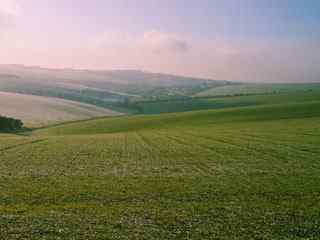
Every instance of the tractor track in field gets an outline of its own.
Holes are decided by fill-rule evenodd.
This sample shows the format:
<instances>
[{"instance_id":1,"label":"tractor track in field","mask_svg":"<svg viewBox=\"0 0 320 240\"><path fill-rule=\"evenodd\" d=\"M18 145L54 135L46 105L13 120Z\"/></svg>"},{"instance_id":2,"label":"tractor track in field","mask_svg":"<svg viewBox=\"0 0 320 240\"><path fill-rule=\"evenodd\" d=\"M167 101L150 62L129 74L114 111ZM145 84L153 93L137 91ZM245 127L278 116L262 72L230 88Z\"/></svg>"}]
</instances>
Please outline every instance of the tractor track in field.
<instances>
[{"instance_id":1,"label":"tractor track in field","mask_svg":"<svg viewBox=\"0 0 320 240\"><path fill-rule=\"evenodd\" d=\"M160 169L161 169L161 167L165 165L163 161L162 162L160 158L156 158L150 156L160 156L158 155L161 153L161 149L153 143L145 136L139 132L135 132L136 138L140 141L142 145L146 146L146 150L148 151L149 155L149 157L151 157L151 168L155 168L157 164ZM158 152L159 154L156 155L153 153ZM160 170L160 174L161 176L161 172Z\"/></svg>"},{"instance_id":2,"label":"tractor track in field","mask_svg":"<svg viewBox=\"0 0 320 240\"><path fill-rule=\"evenodd\" d=\"M239 150L243 152L252 153L250 154L254 153L258 155L261 154L268 156L271 154L268 154L260 150L253 147L247 147L241 144L236 144L228 141L224 139L218 138L217 137L213 138L208 136L200 135L196 135L189 132L183 132L186 134L193 137L205 139L220 144L227 146L230 146Z\"/></svg>"},{"instance_id":3,"label":"tractor track in field","mask_svg":"<svg viewBox=\"0 0 320 240\"><path fill-rule=\"evenodd\" d=\"M263 137L254 136L256 135L242 133L242 135L237 137L239 138L237 139L244 141L252 141L259 142L263 144L267 144L271 146L275 144L276 146L280 146L283 150L285 148L297 153L303 154L308 153L308 154L318 156L319 154L319 152L308 149L300 149L292 145L290 144L292 143L285 141L287 140L279 139L271 139L267 136Z\"/></svg>"},{"instance_id":4,"label":"tractor track in field","mask_svg":"<svg viewBox=\"0 0 320 240\"><path fill-rule=\"evenodd\" d=\"M262 160L268 160L270 156L274 159L278 159L280 158L289 160L293 160L292 159L291 155L287 154L280 154L279 156L279 152L269 151L265 151L269 148L262 147L262 148L258 146L258 149L255 145L250 147L243 146L242 144L237 144L230 142L228 142L228 136L226 141L226 139L213 138L208 136L198 135L193 134L189 133L191 136L206 139L210 141L214 141L218 143L227 144L236 147L243 152L247 152L256 156L258 156ZM293 147L289 147L285 145L279 143L282 147L286 147L293 151L297 153L310 153L310 152L297 149ZM243 140L240 135L238 137L239 140ZM314 153L310 155L317 156ZM188 136L188 132L183 132L186 133Z\"/></svg>"},{"instance_id":5,"label":"tractor track in field","mask_svg":"<svg viewBox=\"0 0 320 240\"><path fill-rule=\"evenodd\" d=\"M202 161L196 158L198 157L193 157L193 160L189 162L197 172L198 172L202 175L212 175L216 173L216 168L213 168L207 164L206 164ZM226 158L226 155L223 154L216 151L216 149L211 147L205 146L201 144L197 144L194 146L198 146L196 147L207 150L212 153L213 153L218 157L222 159ZM192 147L192 143L191 145L190 142L182 140L179 137L175 136L166 136L168 139L176 143L177 144L188 147ZM196 154L191 154L194 155Z\"/></svg>"},{"instance_id":6,"label":"tractor track in field","mask_svg":"<svg viewBox=\"0 0 320 240\"><path fill-rule=\"evenodd\" d=\"M35 144L49 140L48 139L47 137L46 139L42 139L34 140L29 142L17 144L5 147L0 149L0 153L2 153L9 150L24 146Z\"/></svg>"},{"instance_id":7,"label":"tractor track in field","mask_svg":"<svg viewBox=\"0 0 320 240\"><path fill-rule=\"evenodd\" d=\"M207 136L197 135L189 133L191 137L192 136L198 138L203 139L225 145L229 145L233 147L235 147L243 153L247 153L247 157L249 157L254 160L258 158L261 160L265 161L269 161L272 159L276 161L278 161L282 159L286 159L288 162L292 162L292 158L290 155L286 154L280 154L279 156L279 153L273 151L269 151L268 148L256 146L255 145L248 147L241 144L237 144L230 142L229 143L227 139L222 140L217 138L213 139L212 137ZM284 172L288 168L286 167L281 167L276 170L280 173ZM238 156L241 157L241 158L246 155L242 155L244 156ZM258 168L257 170L262 170ZM188 133L184 132L185 133L188 135ZM276 166L278 165L273 165ZM295 169L297 168L292 168Z\"/></svg>"},{"instance_id":8,"label":"tractor track in field","mask_svg":"<svg viewBox=\"0 0 320 240\"><path fill-rule=\"evenodd\" d=\"M278 156L274 153L270 154L255 148L250 148L242 146L244 145L239 145L232 143L230 143L225 140L220 141L219 139L213 138L206 136L197 135L189 132L184 131L184 134L188 135L192 137L205 139L212 142L213 143L215 142L219 144L224 144L222 145L228 146L228 145L239 150L243 153L247 153L247 156L251 155L252 160L253 159L257 159L255 158L258 157L262 160L267 161L265 160L270 160L270 156L274 157L275 160ZM236 159L235 156L230 156L227 152L223 153L220 153L218 149L209 147L205 144L200 144L202 145L196 144L199 146L210 150L210 149L223 155L224 155L224 159L227 157L231 157L232 159ZM280 168L280 173L284 170ZM253 157L252 153L253 154L255 155ZM244 154L242 157L245 156Z\"/></svg>"},{"instance_id":9,"label":"tractor track in field","mask_svg":"<svg viewBox=\"0 0 320 240\"><path fill-rule=\"evenodd\" d=\"M151 150L153 149L154 150L158 151L159 153L170 152L176 152L176 149L170 147L165 149L165 150L158 145L153 141L152 141L147 137L140 133L137 133L141 139L143 141L149 146ZM197 172L201 175L211 175L208 170L209 170L208 166L203 166L203 164L197 161L191 160L193 161L188 160L188 166L192 167L193 171ZM170 159L170 156L166 157L168 158L162 159L164 158L160 158L158 159L160 166L160 168L167 165L173 166L176 168L180 168L180 165ZM161 134L161 138L170 140L170 138L170 137L166 135L162 135L162 134L158 132L158 139ZM183 158L185 162L188 159ZM175 142L172 138L171 141ZM153 150L151 154L155 152Z\"/></svg>"},{"instance_id":10,"label":"tractor track in field","mask_svg":"<svg viewBox=\"0 0 320 240\"><path fill-rule=\"evenodd\" d=\"M208 150L212 153L215 153L218 157L225 158L227 157L227 154L217 151L217 148L211 147L207 145L203 144L201 144L197 143L196 146L200 148ZM181 140L181 136L168 136L168 138L174 140L175 142L188 147L192 146L189 141L187 141ZM189 134L189 137L190 136L198 138L204 138L198 135L193 135ZM213 143L214 141L214 139L208 139L211 140ZM219 143L221 142L217 141L215 142L219 142ZM185 131L184 133L186 133Z\"/></svg>"},{"instance_id":11,"label":"tractor track in field","mask_svg":"<svg viewBox=\"0 0 320 240\"><path fill-rule=\"evenodd\" d=\"M307 153L313 155L319 155L320 152L315 151L308 149L299 149L291 145L291 143L284 140L279 139L277 140L273 140L272 138L271 142L268 137L260 137L250 134L242 134L244 135L239 137L239 138L245 140L252 138L256 139L255 140L263 143L272 144L276 143L279 146L285 147L291 149L291 150L296 152Z\"/></svg>"}]
</instances>

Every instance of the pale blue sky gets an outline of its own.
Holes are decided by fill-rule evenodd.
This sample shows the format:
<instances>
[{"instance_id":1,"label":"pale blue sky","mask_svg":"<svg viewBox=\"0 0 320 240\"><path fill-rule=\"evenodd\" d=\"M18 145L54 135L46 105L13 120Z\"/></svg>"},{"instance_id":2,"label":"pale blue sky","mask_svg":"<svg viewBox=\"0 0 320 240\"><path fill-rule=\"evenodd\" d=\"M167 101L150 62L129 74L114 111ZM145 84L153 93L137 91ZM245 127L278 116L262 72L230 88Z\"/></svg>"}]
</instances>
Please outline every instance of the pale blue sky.
<instances>
[{"instance_id":1,"label":"pale blue sky","mask_svg":"<svg viewBox=\"0 0 320 240\"><path fill-rule=\"evenodd\" d=\"M61 27L62 23L66 28L91 33L98 33L102 31L116 30L127 31L144 31L152 29L157 29L161 31L173 31L184 32L205 37L219 37L223 35L230 38L265 38L313 37L307 35L320 35L320 1L314 0L303 1L299 0L226 0L222 1L210 0L96 0L19 0L20 4L26 9L25 15L38 24L49 23L51 27Z\"/></svg>"},{"instance_id":2,"label":"pale blue sky","mask_svg":"<svg viewBox=\"0 0 320 240\"><path fill-rule=\"evenodd\" d=\"M260 81L320 81L318 68L315 63L319 61L320 43L320 0L226 0L222 1L214 0L4 0L4 5L0 7L0 35L5 58L1 57L1 63L21 63L29 65L40 65L56 67L99 68L109 69L116 68L139 68L145 70L226 79Z\"/></svg>"}]
</instances>

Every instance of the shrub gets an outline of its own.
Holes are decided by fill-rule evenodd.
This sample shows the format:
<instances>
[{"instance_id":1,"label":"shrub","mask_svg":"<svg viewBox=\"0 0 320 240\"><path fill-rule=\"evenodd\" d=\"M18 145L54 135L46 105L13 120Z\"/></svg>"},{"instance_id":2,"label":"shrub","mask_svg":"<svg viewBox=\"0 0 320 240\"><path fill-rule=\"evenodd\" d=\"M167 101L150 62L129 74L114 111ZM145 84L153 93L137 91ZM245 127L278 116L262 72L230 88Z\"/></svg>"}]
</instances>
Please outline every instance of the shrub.
<instances>
[{"instance_id":1,"label":"shrub","mask_svg":"<svg viewBox=\"0 0 320 240\"><path fill-rule=\"evenodd\" d=\"M5 116L0 116L0 131L12 131L21 130L23 126L23 122L20 120L12 118L4 117Z\"/></svg>"}]
</instances>

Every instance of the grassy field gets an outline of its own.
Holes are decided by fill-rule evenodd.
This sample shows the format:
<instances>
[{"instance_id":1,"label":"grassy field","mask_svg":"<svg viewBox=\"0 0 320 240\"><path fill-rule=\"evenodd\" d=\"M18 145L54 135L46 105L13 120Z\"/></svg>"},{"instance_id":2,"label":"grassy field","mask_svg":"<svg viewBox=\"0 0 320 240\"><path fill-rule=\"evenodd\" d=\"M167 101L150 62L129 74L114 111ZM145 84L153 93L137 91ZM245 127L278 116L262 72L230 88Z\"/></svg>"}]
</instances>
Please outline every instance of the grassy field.
<instances>
[{"instance_id":1,"label":"grassy field","mask_svg":"<svg viewBox=\"0 0 320 240\"><path fill-rule=\"evenodd\" d=\"M0 135L0 238L7 239L168 239L320 239L320 98L310 93L309 97L292 96L292 101L287 97L263 96L257 105L220 109L156 115L127 116L84 121L39 129L21 136L13 135ZM240 101L234 98L228 101Z\"/></svg>"},{"instance_id":2,"label":"grassy field","mask_svg":"<svg viewBox=\"0 0 320 240\"><path fill-rule=\"evenodd\" d=\"M320 96L320 89L315 89L312 91L300 91L292 93L266 94L247 95L241 96L210 97L202 97L183 99L178 100L158 101L146 101L136 102L134 105L135 109L144 114L152 114L165 113L180 112L210 109L216 109L229 108L251 106L257 106L270 104L289 103L302 102L315 101L319 100Z\"/></svg>"},{"instance_id":3,"label":"grassy field","mask_svg":"<svg viewBox=\"0 0 320 240\"><path fill-rule=\"evenodd\" d=\"M48 97L41 97L37 96L4 92L0 92L0 115L13 117L20 119L29 127L38 127L61 122L85 119L102 116L111 116L122 115L119 113L105 108L95 107L97 106L71 101Z\"/></svg>"},{"instance_id":4,"label":"grassy field","mask_svg":"<svg viewBox=\"0 0 320 240\"><path fill-rule=\"evenodd\" d=\"M275 83L273 84L245 84L235 85L223 86L215 88L210 89L196 94L197 97L205 97L224 96L241 95L266 94L293 93L307 91L320 91L320 83L299 83L295 84L291 83L281 83L277 84Z\"/></svg>"}]
</instances>

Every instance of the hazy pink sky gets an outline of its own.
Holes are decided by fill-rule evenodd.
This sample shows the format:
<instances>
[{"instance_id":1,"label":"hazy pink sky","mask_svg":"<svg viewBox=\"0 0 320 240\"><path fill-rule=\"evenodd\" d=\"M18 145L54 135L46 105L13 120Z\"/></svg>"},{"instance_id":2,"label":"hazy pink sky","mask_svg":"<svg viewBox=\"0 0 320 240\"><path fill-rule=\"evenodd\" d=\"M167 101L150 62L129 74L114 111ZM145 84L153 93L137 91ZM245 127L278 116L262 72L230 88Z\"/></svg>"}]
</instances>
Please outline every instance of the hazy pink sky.
<instances>
[{"instance_id":1,"label":"hazy pink sky","mask_svg":"<svg viewBox=\"0 0 320 240\"><path fill-rule=\"evenodd\" d=\"M320 61L320 5L318 1L278 0L228 0L224 1L212 0L62 0L0 0L0 64L15 64L38 65L47 67L105 69L134 69L231 80L262 81L320 81L320 69L318 65Z\"/></svg>"}]
</instances>

